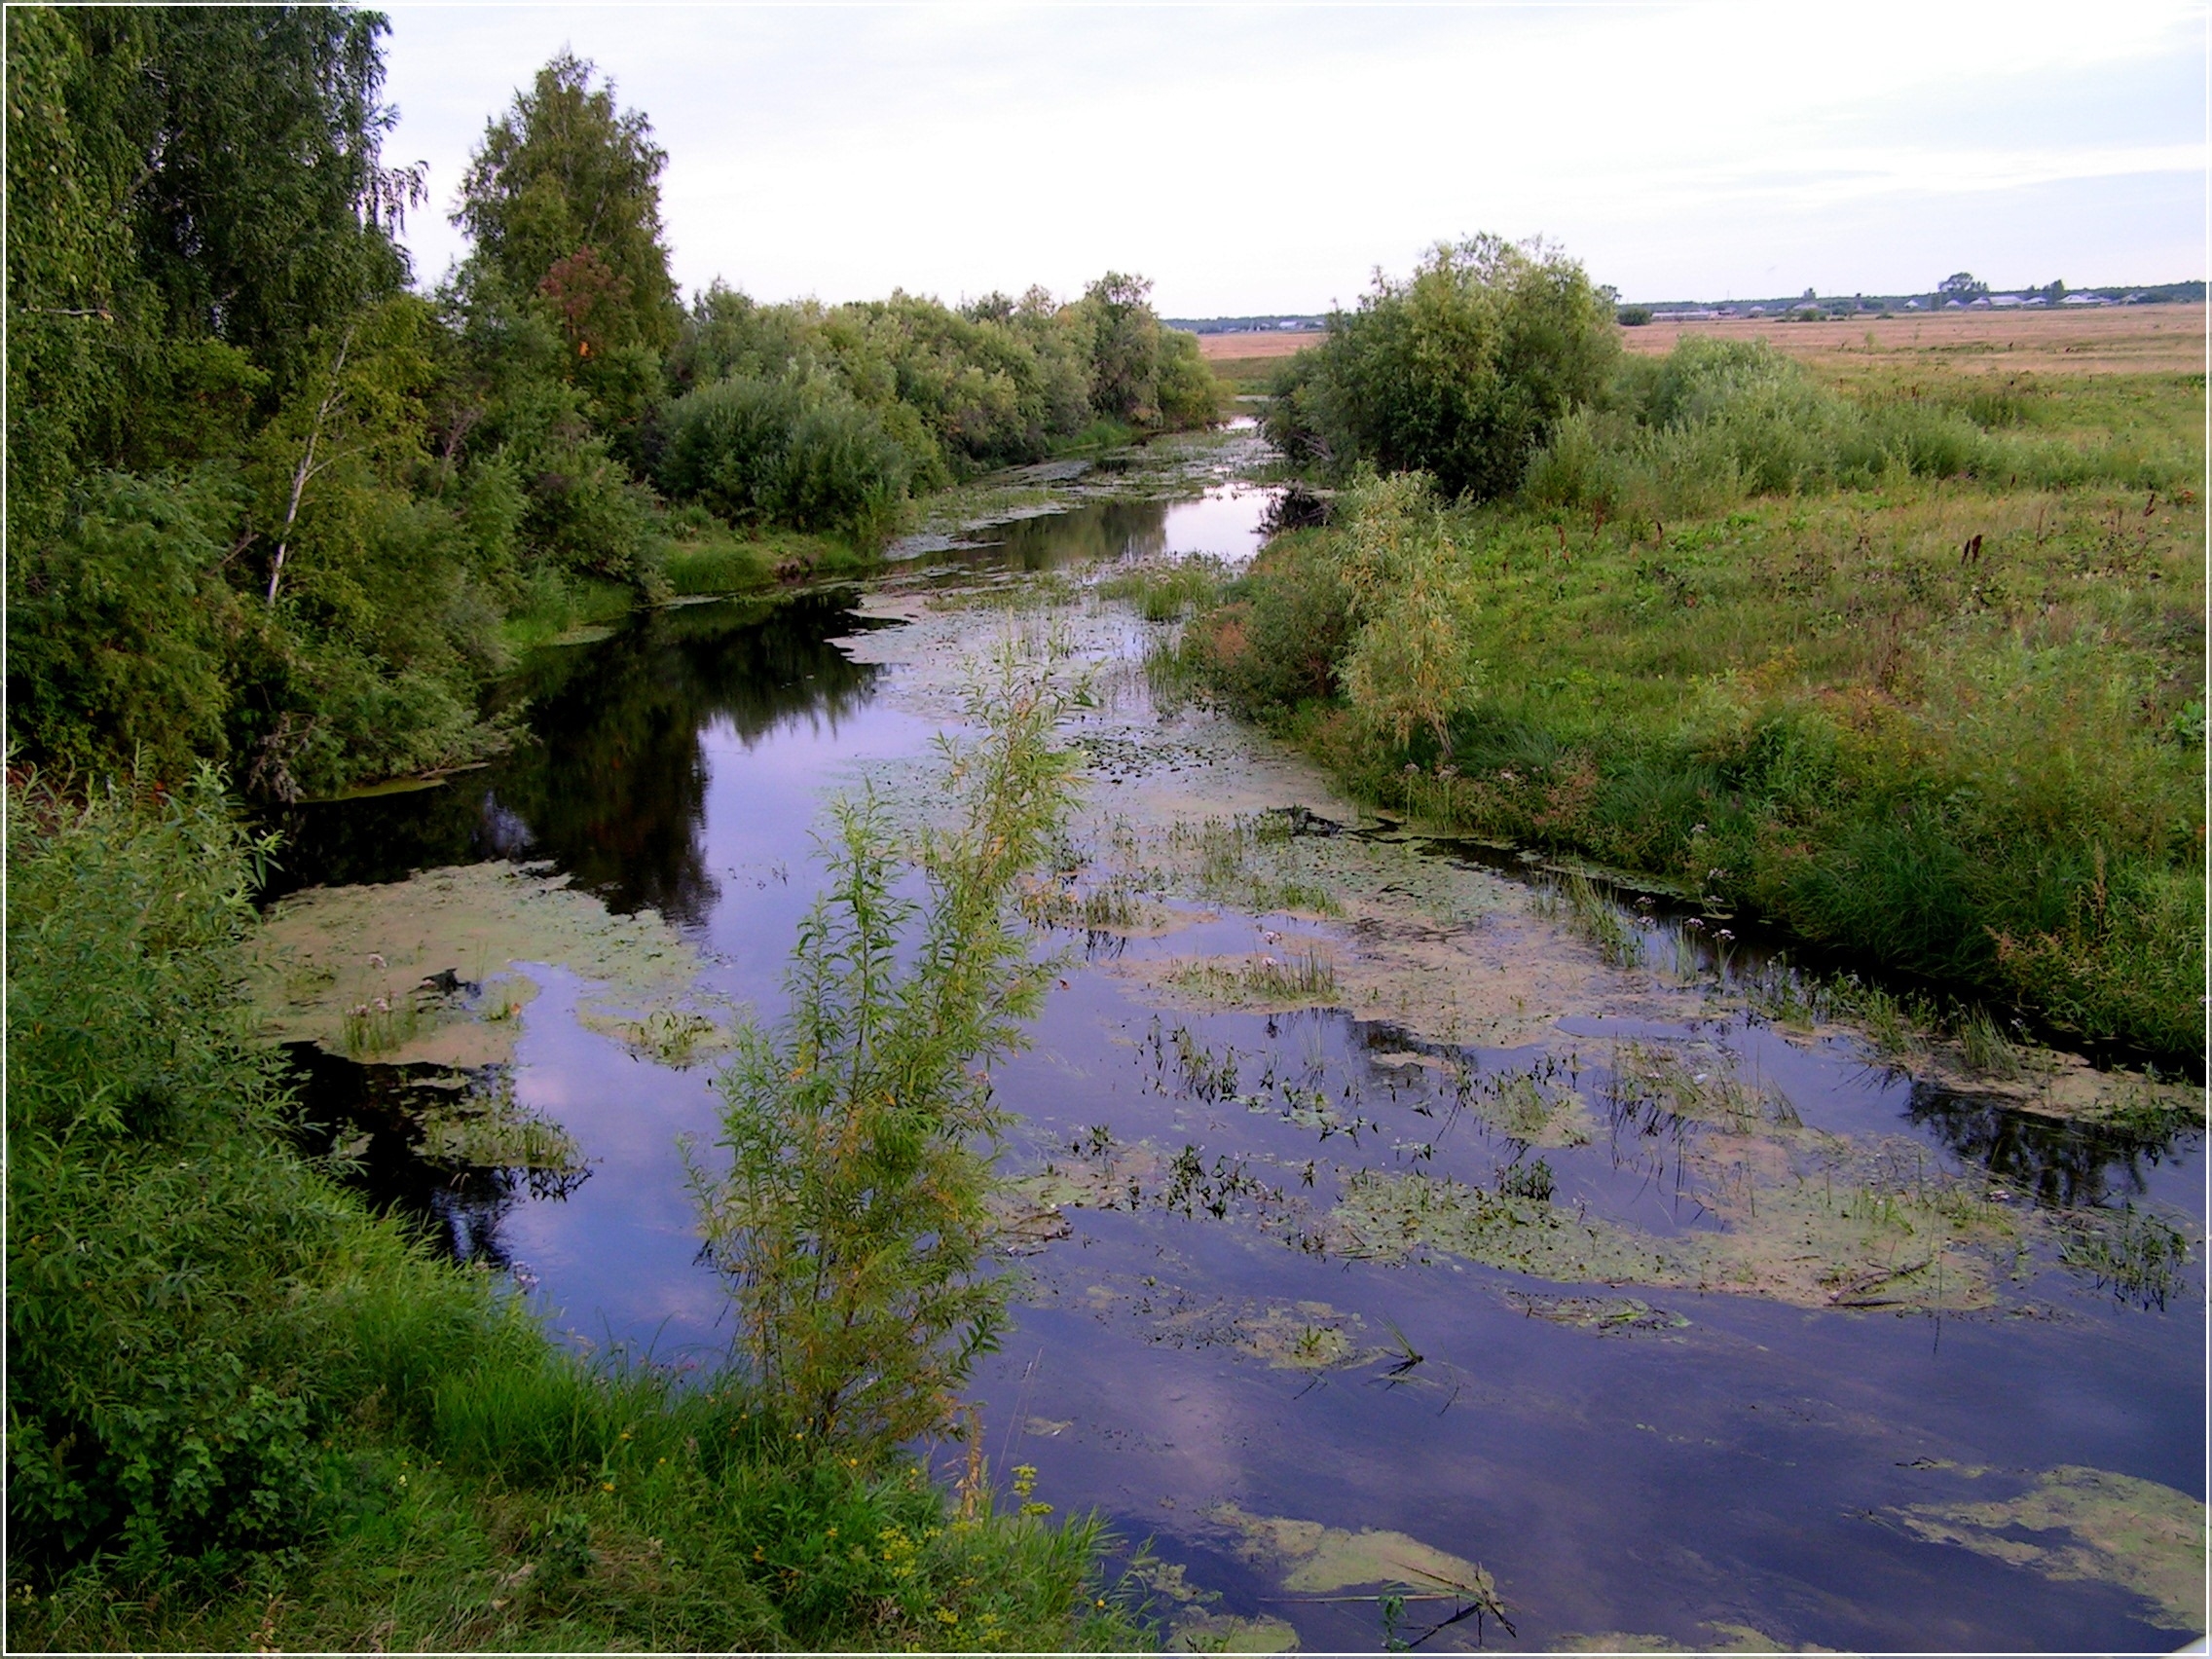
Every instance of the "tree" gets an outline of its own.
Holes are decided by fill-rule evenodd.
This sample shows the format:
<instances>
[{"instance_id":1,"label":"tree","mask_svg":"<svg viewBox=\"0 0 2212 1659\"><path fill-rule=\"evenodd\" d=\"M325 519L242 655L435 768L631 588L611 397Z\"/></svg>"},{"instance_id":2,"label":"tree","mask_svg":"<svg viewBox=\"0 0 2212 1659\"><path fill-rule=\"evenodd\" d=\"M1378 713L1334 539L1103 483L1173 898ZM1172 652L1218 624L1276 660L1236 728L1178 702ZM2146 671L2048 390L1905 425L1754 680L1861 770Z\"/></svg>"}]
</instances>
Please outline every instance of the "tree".
<instances>
[{"instance_id":1,"label":"tree","mask_svg":"<svg viewBox=\"0 0 2212 1659\"><path fill-rule=\"evenodd\" d=\"M681 320L659 211L659 179L667 162L643 112L618 110L611 82L594 87L595 66L565 52L538 72L530 91L519 93L506 114L491 122L464 176L454 221L473 238L476 259L514 297L541 297L558 319L575 357L584 362L642 347L658 354L674 343Z\"/></svg>"},{"instance_id":2,"label":"tree","mask_svg":"<svg viewBox=\"0 0 2212 1659\"><path fill-rule=\"evenodd\" d=\"M1612 308L1577 263L1536 241L1518 245L1485 235L1460 243L1440 243L1404 281L1379 275L1356 312L1332 313L1326 339L1281 379L1269 420L1270 434L1295 458L1345 472L1363 460L1382 472L1426 471L1446 495L1491 498L1510 492L1559 418L1603 391L1620 350Z\"/></svg>"},{"instance_id":3,"label":"tree","mask_svg":"<svg viewBox=\"0 0 2212 1659\"><path fill-rule=\"evenodd\" d=\"M406 263L387 232L421 194L420 168L385 168L378 152L393 115L381 101L383 18L341 8L23 8L10 16L8 72L10 533L19 540L53 533L72 479L97 466L162 467L224 452L255 412L266 414L309 367L311 340L403 284Z\"/></svg>"},{"instance_id":4,"label":"tree","mask_svg":"<svg viewBox=\"0 0 2212 1659\"><path fill-rule=\"evenodd\" d=\"M1968 300L1989 293L1989 285L1967 272L1959 272L1947 276L1937 285L1936 293L1940 298Z\"/></svg>"}]
</instances>

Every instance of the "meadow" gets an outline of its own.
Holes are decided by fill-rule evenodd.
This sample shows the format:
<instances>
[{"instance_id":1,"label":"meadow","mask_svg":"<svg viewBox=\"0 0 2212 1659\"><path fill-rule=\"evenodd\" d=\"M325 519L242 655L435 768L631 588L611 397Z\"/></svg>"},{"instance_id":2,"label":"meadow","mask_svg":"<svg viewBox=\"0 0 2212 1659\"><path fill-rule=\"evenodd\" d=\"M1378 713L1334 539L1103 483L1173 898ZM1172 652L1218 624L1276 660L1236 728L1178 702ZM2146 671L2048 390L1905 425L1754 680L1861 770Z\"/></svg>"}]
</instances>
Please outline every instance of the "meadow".
<instances>
[{"instance_id":1,"label":"meadow","mask_svg":"<svg viewBox=\"0 0 2212 1659\"><path fill-rule=\"evenodd\" d=\"M2186 1061L2203 1043L2203 376L2132 367L2188 336L2179 307L2086 316L1972 318L1946 330L1899 320L1855 346L1810 325L1770 325L1759 344L1701 332L1649 356L1636 329L1607 394L1561 419L1508 496L1448 501L1404 477L1345 480L1331 528L1281 537L1189 635L1184 657L1230 702L1292 733L1376 802L1432 825L1592 857L1772 922L1869 965L1909 972L2046 1029ZM2018 368L2030 355L2068 372Z\"/></svg>"}]
</instances>

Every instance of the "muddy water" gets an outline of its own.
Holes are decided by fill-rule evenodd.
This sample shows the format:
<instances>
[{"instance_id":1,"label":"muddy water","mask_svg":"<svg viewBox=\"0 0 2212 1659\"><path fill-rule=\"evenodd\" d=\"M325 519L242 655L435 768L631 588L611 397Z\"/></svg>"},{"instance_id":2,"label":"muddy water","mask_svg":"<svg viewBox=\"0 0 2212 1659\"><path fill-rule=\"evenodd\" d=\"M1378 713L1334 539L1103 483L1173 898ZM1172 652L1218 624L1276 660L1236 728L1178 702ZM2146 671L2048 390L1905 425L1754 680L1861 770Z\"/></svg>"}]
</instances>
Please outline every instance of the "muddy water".
<instances>
[{"instance_id":1,"label":"muddy water","mask_svg":"<svg viewBox=\"0 0 2212 1659\"><path fill-rule=\"evenodd\" d=\"M2061 1261L2078 1211L2154 1213L2202 1240L2201 1134L2067 1124L1877 1064L1850 1032L1758 1013L1702 937L1648 921L1642 966L1614 968L1508 872L1359 813L1288 756L1203 712L1157 705L1138 665L1156 630L1088 585L1133 560L1251 553L1268 498L1230 486L1181 505L1106 500L973 534L864 594L667 609L598 645L546 653L511 687L537 741L435 790L300 809L285 884L397 883L414 871L498 860L539 865L618 912L657 911L696 955L693 1007L780 1008L780 970L821 871L810 834L827 792L867 778L895 803L927 812L927 745L956 711L961 658L1011 633L1093 670L1083 891L1120 900L1056 931L1064 983L998 1088L1021 1120L1005 1164L1021 1193L1018 1323L974 1383L994 1463L1036 1465L1040 1498L1111 1517L1172 1636L1188 1644L1683 1647L2168 1648L2200 1627L2204 1371L2200 1268L2160 1304ZM592 1013L607 998L546 945L494 1060L471 1069L352 1061L302 1047L312 1111L384 1198L513 1275L557 1331L670 1363L713 1365L727 1348L719 1287L700 1266L677 1139L714 1133L713 1052L670 1053ZM496 1097L566 1135L573 1151L502 1167L424 1158L424 1099Z\"/></svg>"}]
</instances>

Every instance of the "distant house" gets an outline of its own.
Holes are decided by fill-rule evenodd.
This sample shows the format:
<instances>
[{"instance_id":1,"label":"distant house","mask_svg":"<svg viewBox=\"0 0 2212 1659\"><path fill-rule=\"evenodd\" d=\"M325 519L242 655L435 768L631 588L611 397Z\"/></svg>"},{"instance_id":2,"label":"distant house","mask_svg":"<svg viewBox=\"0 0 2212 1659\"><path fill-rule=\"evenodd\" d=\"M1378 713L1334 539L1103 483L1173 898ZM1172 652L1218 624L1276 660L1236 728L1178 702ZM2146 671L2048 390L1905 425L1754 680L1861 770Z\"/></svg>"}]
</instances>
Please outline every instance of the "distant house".
<instances>
[{"instance_id":1,"label":"distant house","mask_svg":"<svg viewBox=\"0 0 2212 1659\"><path fill-rule=\"evenodd\" d=\"M2061 303L2067 306L2105 306L2113 303L2104 296L2092 293L2073 293L2065 296Z\"/></svg>"},{"instance_id":2,"label":"distant house","mask_svg":"<svg viewBox=\"0 0 2212 1659\"><path fill-rule=\"evenodd\" d=\"M2017 308L2026 303L2021 295L2013 294L1997 294L1986 297L1986 301L1978 302L1994 309L2009 309Z\"/></svg>"}]
</instances>

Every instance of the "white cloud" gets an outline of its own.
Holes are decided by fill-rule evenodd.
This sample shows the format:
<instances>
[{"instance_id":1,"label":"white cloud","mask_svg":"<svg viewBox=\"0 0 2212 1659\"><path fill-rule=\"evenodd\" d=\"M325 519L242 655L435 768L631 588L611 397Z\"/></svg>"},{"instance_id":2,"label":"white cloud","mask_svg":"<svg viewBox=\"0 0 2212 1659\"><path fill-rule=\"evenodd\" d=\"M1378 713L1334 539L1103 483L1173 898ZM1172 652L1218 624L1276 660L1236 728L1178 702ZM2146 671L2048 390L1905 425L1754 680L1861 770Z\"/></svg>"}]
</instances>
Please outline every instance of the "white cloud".
<instances>
[{"instance_id":1,"label":"white cloud","mask_svg":"<svg viewBox=\"0 0 2212 1659\"><path fill-rule=\"evenodd\" d=\"M2060 269L2094 279L2164 279L2203 274L2204 15L2197 7L1992 5L1788 7L1715 5L1410 7L395 8L389 91L404 112L393 155L428 158L441 210L487 118L563 44L599 62L650 117L671 157L663 203L679 278L695 286L719 275L767 298L812 291L831 300L905 288L952 295L1042 282L1065 292L1109 266L1151 274L1170 313L1314 308L1355 294L1375 264L1400 270L1430 240L1478 229L1552 234L1626 293L1757 293L1784 252L1795 285L1904 290L1964 265L2010 282ZM441 217L411 228L420 263L432 276L461 247Z\"/></svg>"}]
</instances>

